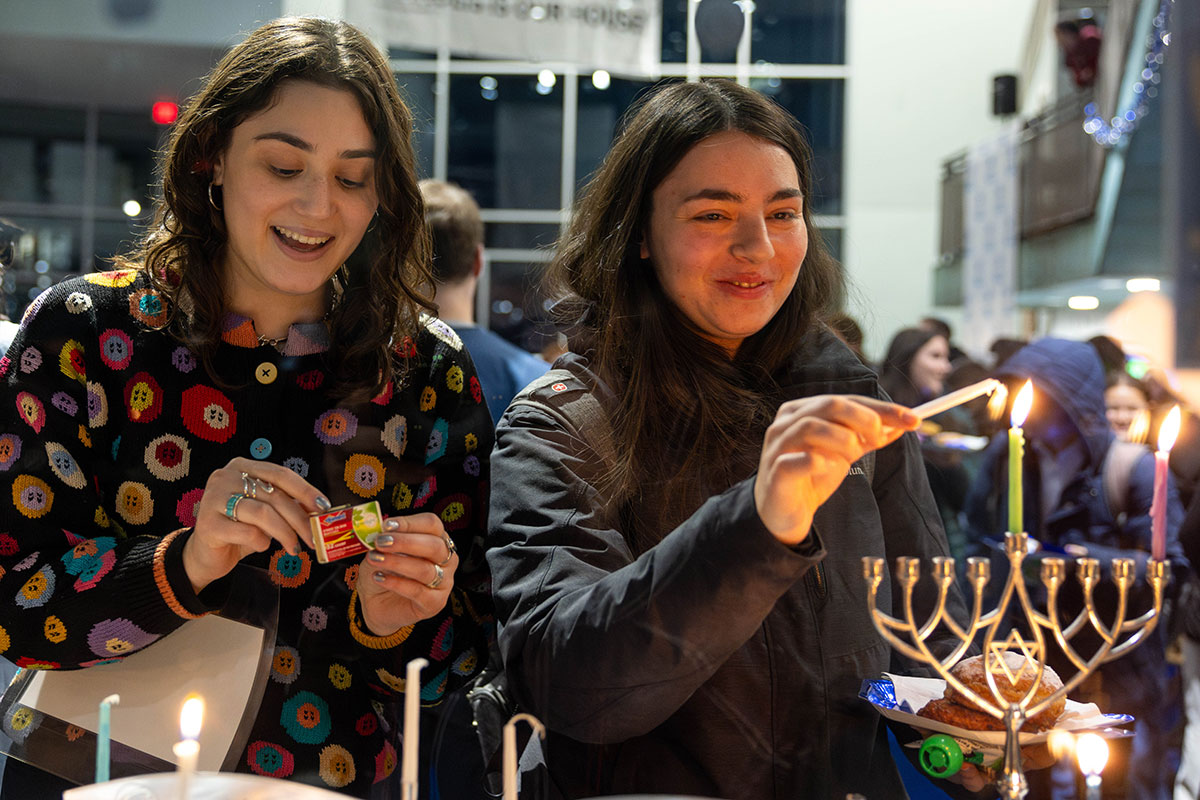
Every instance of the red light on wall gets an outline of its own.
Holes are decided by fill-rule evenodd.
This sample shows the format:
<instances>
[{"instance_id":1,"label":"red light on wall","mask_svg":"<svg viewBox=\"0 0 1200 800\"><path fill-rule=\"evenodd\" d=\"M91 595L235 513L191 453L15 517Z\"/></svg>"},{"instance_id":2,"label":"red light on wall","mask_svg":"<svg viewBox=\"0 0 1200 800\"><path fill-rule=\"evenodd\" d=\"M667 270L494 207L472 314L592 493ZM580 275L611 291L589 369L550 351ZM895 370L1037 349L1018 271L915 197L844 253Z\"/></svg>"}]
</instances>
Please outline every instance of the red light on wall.
<instances>
[{"instance_id":1,"label":"red light on wall","mask_svg":"<svg viewBox=\"0 0 1200 800\"><path fill-rule=\"evenodd\" d=\"M151 116L154 122L161 125L170 125L176 121L178 114L178 106L175 102L161 101L153 103Z\"/></svg>"}]
</instances>

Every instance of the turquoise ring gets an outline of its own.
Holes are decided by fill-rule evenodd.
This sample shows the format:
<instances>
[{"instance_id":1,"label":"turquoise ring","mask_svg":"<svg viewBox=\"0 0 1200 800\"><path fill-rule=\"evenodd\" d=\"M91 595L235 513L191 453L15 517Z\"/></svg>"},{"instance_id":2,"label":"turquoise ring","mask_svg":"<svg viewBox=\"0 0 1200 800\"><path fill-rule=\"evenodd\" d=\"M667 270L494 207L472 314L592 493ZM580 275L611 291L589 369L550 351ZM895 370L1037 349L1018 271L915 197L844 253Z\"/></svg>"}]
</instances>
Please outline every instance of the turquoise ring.
<instances>
[{"instance_id":1,"label":"turquoise ring","mask_svg":"<svg viewBox=\"0 0 1200 800\"><path fill-rule=\"evenodd\" d=\"M226 504L225 514L229 519L235 522L238 522L236 510L240 501L246 498L246 495L241 493L232 494Z\"/></svg>"}]
</instances>

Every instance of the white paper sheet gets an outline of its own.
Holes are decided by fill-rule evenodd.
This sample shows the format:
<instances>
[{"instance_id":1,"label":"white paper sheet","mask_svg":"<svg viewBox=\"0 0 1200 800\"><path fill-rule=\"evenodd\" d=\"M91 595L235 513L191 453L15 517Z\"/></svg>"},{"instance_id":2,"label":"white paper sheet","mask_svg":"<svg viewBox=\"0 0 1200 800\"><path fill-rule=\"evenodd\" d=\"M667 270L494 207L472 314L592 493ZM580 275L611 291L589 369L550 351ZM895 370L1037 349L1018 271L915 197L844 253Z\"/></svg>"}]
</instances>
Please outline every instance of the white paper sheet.
<instances>
[{"instance_id":1,"label":"white paper sheet","mask_svg":"<svg viewBox=\"0 0 1200 800\"><path fill-rule=\"evenodd\" d=\"M111 739L175 764L172 745L179 740L179 714L186 696L194 692L203 698L206 706L200 740L198 770L219 771L250 699L254 677L264 644L262 629L211 614L188 622L167 637L117 663L69 671L38 671L20 703L95 732L98 726L99 701L116 692L121 700L111 711Z\"/></svg>"}]
</instances>

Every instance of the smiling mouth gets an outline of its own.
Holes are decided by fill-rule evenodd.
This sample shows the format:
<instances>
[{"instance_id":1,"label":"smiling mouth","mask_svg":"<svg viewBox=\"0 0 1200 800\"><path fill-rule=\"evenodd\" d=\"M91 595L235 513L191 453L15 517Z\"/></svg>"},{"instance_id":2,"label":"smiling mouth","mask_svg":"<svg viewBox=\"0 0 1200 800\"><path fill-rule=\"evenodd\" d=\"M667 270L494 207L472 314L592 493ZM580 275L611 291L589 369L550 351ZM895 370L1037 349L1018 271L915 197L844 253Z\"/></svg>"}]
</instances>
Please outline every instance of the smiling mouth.
<instances>
[{"instance_id":1,"label":"smiling mouth","mask_svg":"<svg viewBox=\"0 0 1200 800\"><path fill-rule=\"evenodd\" d=\"M314 251L326 245L334 237L309 237L282 227L274 226L271 228L279 238L289 247L306 252Z\"/></svg>"},{"instance_id":2,"label":"smiling mouth","mask_svg":"<svg viewBox=\"0 0 1200 800\"><path fill-rule=\"evenodd\" d=\"M729 281L730 284L736 287L747 289L756 288L765 284L765 282L753 282Z\"/></svg>"}]
</instances>

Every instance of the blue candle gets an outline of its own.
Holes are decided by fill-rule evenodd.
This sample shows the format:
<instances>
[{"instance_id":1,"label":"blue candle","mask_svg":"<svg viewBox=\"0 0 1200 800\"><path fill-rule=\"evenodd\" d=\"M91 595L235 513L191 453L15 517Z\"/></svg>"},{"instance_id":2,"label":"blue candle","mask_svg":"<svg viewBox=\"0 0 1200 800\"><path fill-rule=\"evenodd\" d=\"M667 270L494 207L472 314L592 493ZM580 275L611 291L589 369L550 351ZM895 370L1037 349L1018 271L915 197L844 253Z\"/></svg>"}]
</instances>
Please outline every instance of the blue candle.
<instances>
[{"instance_id":1,"label":"blue candle","mask_svg":"<svg viewBox=\"0 0 1200 800\"><path fill-rule=\"evenodd\" d=\"M99 722L98 726L95 771L95 783L108 782L110 771L111 706L119 703L119 695L113 694L104 698L99 705Z\"/></svg>"}]
</instances>

